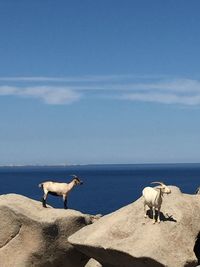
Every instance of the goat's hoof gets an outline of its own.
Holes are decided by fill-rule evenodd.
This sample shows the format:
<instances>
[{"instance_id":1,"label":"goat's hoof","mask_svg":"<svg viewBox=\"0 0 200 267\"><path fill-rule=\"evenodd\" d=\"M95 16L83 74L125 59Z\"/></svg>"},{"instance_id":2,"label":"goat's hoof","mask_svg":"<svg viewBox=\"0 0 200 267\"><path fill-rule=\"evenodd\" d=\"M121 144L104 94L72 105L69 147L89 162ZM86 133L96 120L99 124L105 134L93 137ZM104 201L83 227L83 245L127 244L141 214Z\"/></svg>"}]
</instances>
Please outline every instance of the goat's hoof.
<instances>
[{"instance_id":1,"label":"goat's hoof","mask_svg":"<svg viewBox=\"0 0 200 267\"><path fill-rule=\"evenodd\" d=\"M160 221L156 221L159 223L160 223Z\"/></svg>"},{"instance_id":2,"label":"goat's hoof","mask_svg":"<svg viewBox=\"0 0 200 267\"><path fill-rule=\"evenodd\" d=\"M154 224L157 222L154 220L153 223Z\"/></svg>"}]
</instances>

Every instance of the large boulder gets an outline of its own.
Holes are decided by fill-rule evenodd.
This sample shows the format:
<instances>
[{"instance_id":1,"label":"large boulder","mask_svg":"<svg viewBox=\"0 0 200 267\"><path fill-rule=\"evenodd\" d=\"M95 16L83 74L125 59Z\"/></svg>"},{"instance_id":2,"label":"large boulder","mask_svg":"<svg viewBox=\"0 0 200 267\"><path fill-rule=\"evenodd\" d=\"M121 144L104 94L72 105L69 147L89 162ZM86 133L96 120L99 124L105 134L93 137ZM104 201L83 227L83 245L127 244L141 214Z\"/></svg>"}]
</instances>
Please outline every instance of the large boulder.
<instances>
[{"instance_id":1,"label":"large boulder","mask_svg":"<svg viewBox=\"0 0 200 267\"><path fill-rule=\"evenodd\" d=\"M3 267L82 267L88 262L89 258L75 249L72 245L68 243L67 238L78 230L91 222L90 216L86 215L74 210L55 209L50 207L45 209L40 202L32 200L23 196L14 194L0 195L0 266Z\"/></svg>"},{"instance_id":2,"label":"large boulder","mask_svg":"<svg viewBox=\"0 0 200 267\"><path fill-rule=\"evenodd\" d=\"M153 224L150 212L148 218L144 219L143 202L142 197L133 203L101 218L101 219L93 224L83 228L71 236L68 240L72 244L78 249L90 257L94 258L104 266L137 267L190 267L197 266L200 255L200 237L198 236L200 231L200 195L192 195L184 194L176 187L170 186L172 193L164 197L161 212L161 223Z\"/></svg>"}]
</instances>

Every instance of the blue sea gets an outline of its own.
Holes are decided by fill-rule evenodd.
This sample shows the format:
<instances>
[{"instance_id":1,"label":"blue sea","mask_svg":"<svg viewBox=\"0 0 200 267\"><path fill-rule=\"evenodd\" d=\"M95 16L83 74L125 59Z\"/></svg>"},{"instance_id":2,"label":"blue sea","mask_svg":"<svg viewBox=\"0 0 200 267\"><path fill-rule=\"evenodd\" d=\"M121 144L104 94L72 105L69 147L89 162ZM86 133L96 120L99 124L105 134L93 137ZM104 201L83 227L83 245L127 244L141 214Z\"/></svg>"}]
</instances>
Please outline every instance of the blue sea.
<instances>
[{"instance_id":1,"label":"blue sea","mask_svg":"<svg viewBox=\"0 0 200 267\"><path fill-rule=\"evenodd\" d=\"M200 164L135 164L109 165L81 165L67 166L19 167L0 167L0 194L14 193L21 194L36 200L40 200L42 196L42 191L37 185L43 181L50 180L56 181L69 182L71 179L70 175L75 174L81 177L84 183L83 185L75 187L69 196L68 201L69 208L75 209L84 213L95 214L107 214L131 203L141 196L142 189L153 181L162 181L167 184L180 187L181 191L185 193L194 194L195 190L200 184ZM48 195L47 203L56 208L63 208L62 199Z\"/></svg>"}]
</instances>

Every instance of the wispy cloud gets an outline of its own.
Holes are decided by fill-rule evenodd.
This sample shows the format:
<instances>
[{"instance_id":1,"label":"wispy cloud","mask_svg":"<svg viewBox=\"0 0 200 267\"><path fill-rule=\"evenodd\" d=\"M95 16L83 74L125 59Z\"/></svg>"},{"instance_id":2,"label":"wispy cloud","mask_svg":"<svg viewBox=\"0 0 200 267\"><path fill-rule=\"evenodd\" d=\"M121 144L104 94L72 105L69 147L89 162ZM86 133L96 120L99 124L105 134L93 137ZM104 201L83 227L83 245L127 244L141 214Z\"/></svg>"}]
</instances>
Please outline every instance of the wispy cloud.
<instances>
[{"instance_id":1,"label":"wispy cloud","mask_svg":"<svg viewBox=\"0 0 200 267\"><path fill-rule=\"evenodd\" d=\"M116 80L129 79L134 77L131 75L86 75L85 76L81 76L61 77L50 77L46 76L30 77L0 77L0 82L42 82L61 83L70 82L74 83L85 82L97 82L112 81Z\"/></svg>"},{"instance_id":2,"label":"wispy cloud","mask_svg":"<svg viewBox=\"0 0 200 267\"><path fill-rule=\"evenodd\" d=\"M200 93L199 95L189 96L179 95L167 93L160 94L158 93L134 93L130 94L124 95L121 97L121 99L128 100L144 102L152 102L166 104L173 104L192 105L200 105Z\"/></svg>"},{"instance_id":3,"label":"wispy cloud","mask_svg":"<svg viewBox=\"0 0 200 267\"><path fill-rule=\"evenodd\" d=\"M11 95L21 97L34 98L39 99L48 104L60 105L61 104L68 104L78 100L82 97L80 93L75 91L68 88L51 87L47 86L39 86L22 88L18 87L0 86L0 95L5 96L9 96Z\"/></svg>"},{"instance_id":4,"label":"wispy cloud","mask_svg":"<svg viewBox=\"0 0 200 267\"><path fill-rule=\"evenodd\" d=\"M200 105L200 81L196 80L188 79L174 79L170 81L161 81L154 83L145 83L133 84L132 87L130 85L131 92L127 92L122 95L121 98L127 100L146 102L153 102L165 104L171 104L194 105Z\"/></svg>"},{"instance_id":5,"label":"wispy cloud","mask_svg":"<svg viewBox=\"0 0 200 267\"><path fill-rule=\"evenodd\" d=\"M76 77L63 77L65 78L55 77L0 77L0 96L14 96L39 99L48 104L53 104L55 105L72 103L72 102L80 100L82 96L102 97L106 96L113 99L117 99L141 102L148 102L166 104L177 104L193 106L200 105L200 81L193 79L187 79L173 78L165 76L147 75L142 76L136 75L107 75L91 76ZM1 83L8 83L6 86Z\"/></svg>"}]
</instances>

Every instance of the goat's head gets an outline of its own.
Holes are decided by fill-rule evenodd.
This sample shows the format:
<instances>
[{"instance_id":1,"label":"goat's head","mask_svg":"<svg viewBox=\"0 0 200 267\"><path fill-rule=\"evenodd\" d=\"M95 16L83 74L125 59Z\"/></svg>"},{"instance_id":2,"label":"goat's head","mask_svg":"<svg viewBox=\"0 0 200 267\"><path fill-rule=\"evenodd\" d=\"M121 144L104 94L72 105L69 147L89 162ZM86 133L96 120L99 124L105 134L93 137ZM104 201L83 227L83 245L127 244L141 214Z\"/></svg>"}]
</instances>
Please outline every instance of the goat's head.
<instances>
[{"instance_id":1,"label":"goat's head","mask_svg":"<svg viewBox=\"0 0 200 267\"><path fill-rule=\"evenodd\" d=\"M84 182L80 180L78 176L74 175L71 176L73 176L73 180L76 186L77 185L82 185L83 183Z\"/></svg>"},{"instance_id":2,"label":"goat's head","mask_svg":"<svg viewBox=\"0 0 200 267\"><path fill-rule=\"evenodd\" d=\"M157 188L161 189L162 193L169 194L171 193L171 189L168 187L162 182L156 182L158 181L150 183L153 184L159 184L159 186Z\"/></svg>"}]
</instances>

